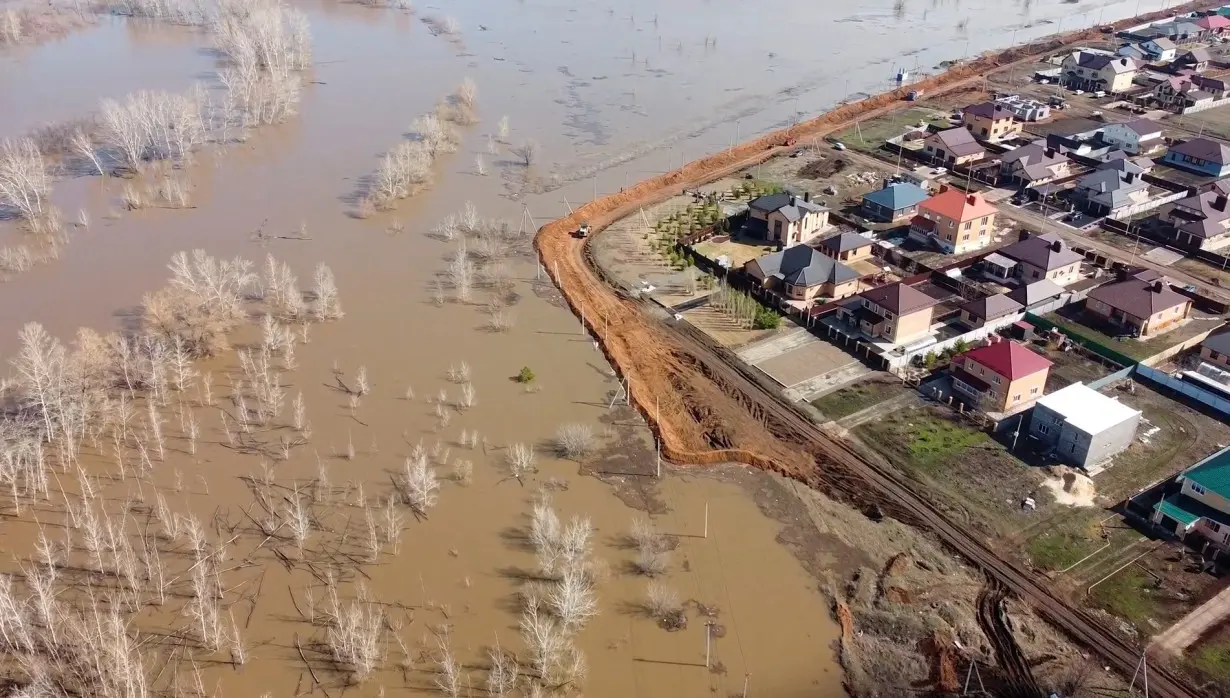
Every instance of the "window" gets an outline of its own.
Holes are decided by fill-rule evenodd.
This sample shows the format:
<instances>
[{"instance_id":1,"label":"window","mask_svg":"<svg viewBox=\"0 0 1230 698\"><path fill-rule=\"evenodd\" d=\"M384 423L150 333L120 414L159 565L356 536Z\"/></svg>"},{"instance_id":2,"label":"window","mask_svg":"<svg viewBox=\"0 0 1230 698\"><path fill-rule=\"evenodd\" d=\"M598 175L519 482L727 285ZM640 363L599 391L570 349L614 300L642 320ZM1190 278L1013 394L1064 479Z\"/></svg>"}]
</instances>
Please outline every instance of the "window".
<instances>
[{"instance_id":1,"label":"window","mask_svg":"<svg viewBox=\"0 0 1230 698\"><path fill-rule=\"evenodd\" d=\"M970 222L966 222L965 225L965 230L970 230L972 226L972 221Z\"/></svg>"},{"instance_id":2,"label":"window","mask_svg":"<svg viewBox=\"0 0 1230 698\"><path fill-rule=\"evenodd\" d=\"M1208 525L1212 531L1212 532L1217 533L1221 531L1221 525L1214 521L1209 521Z\"/></svg>"},{"instance_id":3,"label":"window","mask_svg":"<svg viewBox=\"0 0 1230 698\"><path fill-rule=\"evenodd\" d=\"M1033 395L1038 393L1039 389L1038 387L1034 387L1030 389L1030 394Z\"/></svg>"},{"instance_id":4,"label":"window","mask_svg":"<svg viewBox=\"0 0 1230 698\"><path fill-rule=\"evenodd\" d=\"M1001 384L1002 380L1000 376L996 375L995 375L991 378L993 378L993 382L996 386L997 385Z\"/></svg>"},{"instance_id":5,"label":"window","mask_svg":"<svg viewBox=\"0 0 1230 698\"><path fill-rule=\"evenodd\" d=\"M1214 351L1210 351L1210 358L1214 360L1218 360L1221 356L1218 352Z\"/></svg>"},{"instance_id":6,"label":"window","mask_svg":"<svg viewBox=\"0 0 1230 698\"><path fill-rule=\"evenodd\" d=\"M1049 425L1042 424L1038 426L1038 430L1040 433L1045 435L1050 433L1051 429Z\"/></svg>"},{"instance_id":7,"label":"window","mask_svg":"<svg viewBox=\"0 0 1230 698\"><path fill-rule=\"evenodd\" d=\"M963 235L961 239L964 241L965 241L969 240L970 236L971 235L967 233Z\"/></svg>"},{"instance_id":8,"label":"window","mask_svg":"<svg viewBox=\"0 0 1230 698\"><path fill-rule=\"evenodd\" d=\"M1202 495L1206 494L1207 492L1206 488L1194 482L1191 482L1191 490L1196 493Z\"/></svg>"},{"instance_id":9,"label":"window","mask_svg":"<svg viewBox=\"0 0 1230 698\"><path fill-rule=\"evenodd\" d=\"M1021 394L1017 394L1013 396L1013 402L1019 402L1021 398Z\"/></svg>"}]
</instances>

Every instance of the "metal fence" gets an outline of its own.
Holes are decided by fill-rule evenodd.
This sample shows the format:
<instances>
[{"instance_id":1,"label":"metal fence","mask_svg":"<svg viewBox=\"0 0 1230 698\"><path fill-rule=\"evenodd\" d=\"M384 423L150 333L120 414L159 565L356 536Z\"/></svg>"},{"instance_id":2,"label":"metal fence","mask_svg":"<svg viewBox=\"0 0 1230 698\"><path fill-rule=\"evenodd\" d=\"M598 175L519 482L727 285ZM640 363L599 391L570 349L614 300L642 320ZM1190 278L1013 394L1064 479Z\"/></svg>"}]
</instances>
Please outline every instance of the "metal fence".
<instances>
[{"instance_id":1,"label":"metal fence","mask_svg":"<svg viewBox=\"0 0 1230 698\"><path fill-rule=\"evenodd\" d=\"M1147 381L1168 389L1197 402L1215 411L1224 418L1230 417L1230 401L1198 386L1142 364L1135 367L1135 374Z\"/></svg>"}]
</instances>

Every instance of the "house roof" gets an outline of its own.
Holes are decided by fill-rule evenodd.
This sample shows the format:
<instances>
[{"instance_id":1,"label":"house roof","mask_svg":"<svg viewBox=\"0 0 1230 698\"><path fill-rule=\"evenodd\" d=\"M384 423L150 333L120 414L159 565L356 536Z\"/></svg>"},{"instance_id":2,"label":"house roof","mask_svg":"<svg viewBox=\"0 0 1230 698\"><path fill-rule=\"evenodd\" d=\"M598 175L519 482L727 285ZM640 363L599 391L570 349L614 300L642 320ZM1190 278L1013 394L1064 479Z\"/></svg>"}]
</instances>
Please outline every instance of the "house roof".
<instances>
[{"instance_id":1,"label":"house roof","mask_svg":"<svg viewBox=\"0 0 1230 698\"><path fill-rule=\"evenodd\" d=\"M857 279L860 275L849 267L833 259L806 245L796 245L774 253L768 254L754 260L766 277L777 277L791 285L808 287L829 283L838 284Z\"/></svg>"},{"instance_id":2,"label":"house roof","mask_svg":"<svg viewBox=\"0 0 1230 698\"><path fill-rule=\"evenodd\" d=\"M861 297L889 311L899 315L910 314L933 306L939 303L937 299L901 282L879 287L862 293Z\"/></svg>"},{"instance_id":3,"label":"house roof","mask_svg":"<svg viewBox=\"0 0 1230 698\"><path fill-rule=\"evenodd\" d=\"M1011 381L1026 377L1049 369L1052 365L1051 361L1020 344L1012 341L1004 340L990 343L966 352L960 355Z\"/></svg>"},{"instance_id":4,"label":"house roof","mask_svg":"<svg viewBox=\"0 0 1230 698\"><path fill-rule=\"evenodd\" d=\"M1067 157L1057 149L1049 148L1039 143L1032 143L1005 153L1001 159L1001 163L1008 166L1019 165L1020 170L1031 180L1039 179L1055 175L1054 168L1069 161Z\"/></svg>"},{"instance_id":5,"label":"house roof","mask_svg":"<svg viewBox=\"0 0 1230 698\"><path fill-rule=\"evenodd\" d=\"M982 259L983 262L1010 269L1014 267L1017 262L1002 255L997 252L992 252Z\"/></svg>"},{"instance_id":6,"label":"house roof","mask_svg":"<svg viewBox=\"0 0 1230 698\"><path fill-rule=\"evenodd\" d=\"M1219 189L1215 189L1179 200L1169 214L1170 220L1178 230L1203 238L1213 237L1226 232L1225 223L1230 220L1230 207L1224 199L1226 195Z\"/></svg>"},{"instance_id":7,"label":"house roof","mask_svg":"<svg viewBox=\"0 0 1230 698\"><path fill-rule=\"evenodd\" d=\"M1223 328L1222 331L1209 335L1199 346L1207 348L1220 354L1225 354L1230 355L1230 332Z\"/></svg>"},{"instance_id":8,"label":"house roof","mask_svg":"<svg viewBox=\"0 0 1230 698\"><path fill-rule=\"evenodd\" d=\"M1131 202L1133 194L1147 190L1149 186L1141 177L1143 170L1138 166L1127 160L1118 160L1101 165L1094 171L1083 176L1077 180L1077 191L1089 200L1116 208Z\"/></svg>"},{"instance_id":9,"label":"house roof","mask_svg":"<svg viewBox=\"0 0 1230 698\"><path fill-rule=\"evenodd\" d=\"M875 244L873 240L857 233L847 231L825 239L820 243L820 247L826 250L837 252L842 252L859 249Z\"/></svg>"},{"instance_id":10,"label":"house roof","mask_svg":"<svg viewBox=\"0 0 1230 698\"><path fill-rule=\"evenodd\" d=\"M864 195L864 201L869 201L880 206L894 211L915 206L928 198L928 193L918 185L908 182L895 182L887 185L881 189Z\"/></svg>"},{"instance_id":11,"label":"house roof","mask_svg":"<svg viewBox=\"0 0 1230 698\"><path fill-rule=\"evenodd\" d=\"M968 116L992 119L1009 119L1013 118L1012 112L1004 106L990 101L968 106L963 109L963 113Z\"/></svg>"},{"instance_id":12,"label":"house roof","mask_svg":"<svg viewBox=\"0 0 1230 698\"><path fill-rule=\"evenodd\" d=\"M1210 55L1206 49L1200 48L1195 48L1178 55L1176 61L1184 63L1191 63L1206 62L1210 61Z\"/></svg>"},{"instance_id":13,"label":"house roof","mask_svg":"<svg viewBox=\"0 0 1230 698\"><path fill-rule=\"evenodd\" d=\"M929 138L938 140L946 150L957 156L963 156L985 152L985 148L975 140L972 134L966 129L962 127L957 127L936 132Z\"/></svg>"},{"instance_id":14,"label":"house roof","mask_svg":"<svg viewBox=\"0 0 1230 698\"><path fill-rule=\"evenodd\" d=\"M1152 43L1158 50L1165 50L1178 49L1175 43L1168 38L1164 37L1159 37L1148 42Z\"/></svg>"},{"instance_id":15,"label":"house roof","mask_svg":"<svg viewBox=\"0 0 1230 698\"><path fill-rule=\"evenodd\" d=\"M1034 235L1000 249L999 252L1005 256L1047 271L1052 271L1082 261L1084 257L1074 251L1055 234L1045 234L1043 235Z\"/></svg>"},{"instance_id":16,"label":"house roof","mask_svg":"<svg viewBox=\"0 0 1230 698\"><path fill-rule=\"evenodd\" d=\"M975 300L962 305L961 309L966 311L973 317L985 320L991 320L1006 316L1022 310L1024 306L1004 293Z\"/></svg>"},{"instance_id":17,"label":"house roof","mask_svg":"<svg viewBox=\"0 0 1230 698\"><path fill-rule=\"evenodd\" d=\"M1135 119L1135 120L1124 122L1118 125L1135 132L1138 136L1145 137L1153 135L1160 135L1162 130L1161 126L1157 122L1147 119Z\"/></svg>"},{"instance_id":18,"label":"house roof","mask_svg":"<svg viewBox=\"0 0 1230 698\"><path fill-rule=\"evenodd\" d=\"M789 221L796 221L810 213L817 213L827 210L824 206L805 200L801 197L788 192L780 192L775 194L764 195L749 202L749 207L766 213L781 212Z\"/></svg>"},{"instance_id":19,"label":"house roof","mask_svg":"<svg viewBox=\"0 0 1230 698\"><path fill-rule=\"evenodd\" d=\"M1230 164L1230 147L1217 141L1206 138L1195 138L1175 144L1170 147L1169 152L1204 160L1223 165Z\"/></svg>"},{"instance_id":20,"label":"house roof","mask_svg":"<svg viewBox=\"0 0 1230 698\"><path fill-rule=\"evenodd\" d=\"M1098 71L1109 69L1116 74L1138 70L1135 60L1129 57L1125 57L1112 54L1096 53L1085 51L1076 51L1071 56L1080 67Z\"/></svg>"},{"instance_id":21,"label":"house roof","mask_svg":"<svg viewBox=\"0 0 1230 698\"><path fill-rule=\"evenodd\" d=\"M1195 24L1204 28L1212 30L1230 28L1230 18L1220 15L1208 15L1195 20Z\"/></svg>"},{"instance_id":22,"label":"house roof","mask_svg":"<svg viewBox=\"0 0 1230 698\"><path fill-rule=\"evenodd\" d=\"M1230 525L1230 514L1216 510L1212 507L1181 493L1177 493L1165 497L1155 506L1156 510L1182 524L1185 528L1189 528L1200 519L1205 518L1215 521L1223 525Z\"/></svg>"},{"instance_id":23,"label":"house roof","mask_svg":"<svg viewBox=\"0 0 1230 698\"><path fill-rule=\"evenodd\" d=\"M936 194L920 204L920 209L961 223L997 213L997 209L980 194L976 193L966 193L956 188L948 188Z\"/></svg>"},{"instance_id":24,"label":"house roof","mask_svg":"<svg viewBox=\"0 0 1230 698\"><path fill-rule=\"evenodd\" d=\"M1194 483L1230 499L1230 448L1226 448L1199 462L1181 474L1182 478L1190 480Z\"/></svg>"},{"instance_id":25,"label":"house roof","mask_svg":"<svg viewBox=\"0 0 1230 698\"><path fill-rule=\"evenodd\" d=\"M1096 435L1137 416L1140 412L1079 382L1071 384L1038 400L1038 404L1064 417L1069 425L1089 435Z\"/></svg>"},{"instance_id":26,"label":"house roof","mask_svg":"<svg viewBox=\"0 0 1230 698\"><path fill-rule=\"evenodd\" d=\"M1027 307L1058 296L1063 292L1063 288L1049 279L1041 279L1014 289L1006 295Z\"/></svg>"},{"instance_id":27,"label":"house roof","mask_svg":"<svg viewBox=\"0 0 1230 698\"><path fill-rule=\"evenodd\" d=\"M1188 298L1172 290L1163 278L1152 279L1130 278L1123 281L1107 284L1097 287L1090 292L1089 297L1116 309L1138 318L1147 318L1159 312L1190 302Z\"/></svg>"}]
</instances>

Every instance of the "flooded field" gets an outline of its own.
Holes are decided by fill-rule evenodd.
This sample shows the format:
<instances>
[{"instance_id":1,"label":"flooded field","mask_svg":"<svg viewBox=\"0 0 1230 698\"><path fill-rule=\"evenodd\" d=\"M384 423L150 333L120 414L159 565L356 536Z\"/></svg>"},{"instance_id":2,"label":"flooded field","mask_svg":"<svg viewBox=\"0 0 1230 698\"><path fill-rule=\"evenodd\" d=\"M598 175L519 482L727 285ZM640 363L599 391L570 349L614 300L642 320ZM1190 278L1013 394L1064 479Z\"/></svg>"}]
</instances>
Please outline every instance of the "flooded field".
<instances>
[{"instance_id":1,"label":"flooded field","mask_svg":"<svg viewBox=\"0 0 1230 698\"><path fill-rule=\"evenodd\" d=\"M166 286L173 253L200 248L220 259L277 257L310 289L316 263L327 262L341 292L344 317L312 325L295 311L271 309L277 281L249 284L235 300L252 319L229 333L233 348L251 351L248 367L230 348L200 360L175 390L164 376L117 390L115 344L58 361L75 382L99 388L96 425L85 427L60 406L14 413L13 431L28 450L0 470L13 491L0 532L18 578L58 573L61 609L29 620L43 632L90 604L120 624L82 637L139 637L146 690L205 695L290 695L357 682L362 696L405 690L466 696L487 689L496 667L518 666L520 688L617 696L742 695L773 696L842 695L830 601L815 573L776 541L782 526L729 478L654 473L653 443L640 420L618 406L619 388L602 356L538 274L528 250L534 228L578 203L889 83L898 68L927 73L943 62L1057 31L1157 8L1161 1L1093 3L901 0L849 6L784 0L718 5L701 0L620 4L459 0L444 8L395 9L334 2L298 2L310 28L312 51L295 115L242 133L209 119L201 148L166 175L185 189L180 204L133 206L133 188L166 184L148 172L135 180L69 168L57 174L50 196L66 223L57 255L0 283L0 358L17 357L22 325L36 321L67 344L80 326L106 333L139 329L146 294ZM104 16L96 24L43 43L0 48L0 137L19 138L44 125L94 117L100 102L141 90L184 91L199 83L210 115L222 110L221 55L201 28ZM468 77L476 84L475 123L459 123L456 149L434 157L434 182L390 211L363 213L357 203L387 152ZM593 528L576 565L541 570L530 538L531 514L547 495L565 528L572 516L587 517ZM568 567L592 587L598 615L568 622L554 605ZM500 235L428 234L469 201L480 215L508 221ZM638 515L652 521L659 560L647 574L641 549L628 539ZM593 431L592 443L569 459L558 457L557 429L569 423ZM30 415L42 412L49 431L70 434L44 452L29 445ZM551 667L540 666L525 638L555 632ZM429 466L439 470L434 506L414 502ZM0 247L22 244L29 235L12 219L0 221ZM54 463L52 482L30 483L17 465ZM456 261L476 260L461 283ZM825 562L838 570L852 562L831 554ZM290 359L281 331L297 335ZM277 319L272 330L255 328L266 314ZM18 581L12 595L25 598L30 581ZM532 607L544 625L525 628Z\"/></svg>"}]
</instances>

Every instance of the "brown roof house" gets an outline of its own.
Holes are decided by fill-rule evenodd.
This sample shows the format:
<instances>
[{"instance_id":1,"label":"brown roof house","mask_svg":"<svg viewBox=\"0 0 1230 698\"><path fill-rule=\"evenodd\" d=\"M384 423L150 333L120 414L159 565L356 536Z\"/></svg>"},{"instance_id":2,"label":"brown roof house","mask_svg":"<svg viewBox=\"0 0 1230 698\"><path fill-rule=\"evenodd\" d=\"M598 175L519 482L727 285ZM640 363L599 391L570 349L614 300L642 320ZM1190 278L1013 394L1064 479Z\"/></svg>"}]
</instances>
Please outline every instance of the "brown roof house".
<instances>
[{"instance_id":1,"label":"brown roof house","mask_svg":"<svg viewBox=\"0 0 1230 698\"><path fill-rule=\"evenodd\" d=\"M829 227L829 209L811 201L809 192L800 197L787 191L758 197L749 203L749 214L743 229L749 234L786 247L807 243Z\"/></svg>"},{"instance_id":2,"label":"brown roof house","mask_svg":"<svg viewBox=\"0 0 1230 698\"><path fill-rule=\"evenodd\" d=\"M1193 48L1178 55L1172 65L1173 68L1180 70L1190 70L1197 73L1203 72L1208 69L1211 59L1211 57L1207 49L1201 48Z\"/></svg>"},{"instance_id":3,"label":"brown roof house","mask_svg":"<svg viewBox=\"0 0 1230 698\"><path fill-rule=\"evenodd\" d=\"M899 282L860 293L856 298L857 302L838 309L838 319L858 328L862 333L874 338L882 338L894 344L905 344L928 335L931 327L933 307L938 304L938 300L910 286Z\"/></svg>"},{"instance_id":4,"label":"brown roof house","mask_svg":"<svg viewBox=\"0 0 1230 698\"><path fill-rule=\"evenodd\" d=\"M1006 295L1025 307L1031 309L1057 298L1064 293L1064 289L1049 279L1043 279L1023 284L1010 292Z\"/></svg>"},{"instance_id":5,"label":"brown roof house","mask_svg":"<svg viewBox=\"0 0 1230 698\"><path fill-rule=\"evenodd\" d=\"M924 152L933 162L950 166L963 165L983 159L986 154L986 149L976 141L972 134L966 128L956 127L931 134L924 141Z\"/></svg>"},{"instance_id":6,"label":"brown roof house","mask_svg":"<svg viewBox=\"0 0 1230 698\"><path fill-rule=\"evenodd\" d=\"M1224 369L1230 369L1230 333L1224 326L1221 330L1209 335L1200 345L1199 356L1205 360L1217 364Z\"/></svg>"},{"instance_id":7,"label":"brown roof house","mask_svg":"<svg viewBox=\"0 0 1230 698\"><path fill-rule=\"evenodd\" d=\"M1177 111L1225 98L1230 90L1223 80L1194 75L1179 75L1162 81L1153 90L1152 97L1163 107Z\"/></svg>"},{"instance_id":8,"label":"brown roof house","mask_svg":"<svg viewBox=\"0 0 1230 698\"><path fill-rule=\"evenodd\" d=\"M827 256L842 262L853 262L871 258L874 243L872 239L856 233L847 231L825 239L820 242L818 249Z\"/></svg>"},{"instance_id":9,"label":"brown roof house","mask_svg":"<svg viewBox=\"0 0 1230 698\"><path fill-rule=\"evenodd\" d=\"M792 300L812 300L818 297L833 298L842 298L853 294L857 291L859 274L854 270L807 245L798 245L748 261L744 267L749 276L757 280L765 287L776 291Z\"/></svg>"},{"instance_id":10,"label":"brown roof house","mask_svg":"<svg viewBox=\"0 0 1230 698\"><path fill-rule=\"evenodd\" d=\"M1003 105L992 102L985 102L969 106L962 110L962 124L978 139L993 143L1012 138L1021 133L1023 128L1022 124L1016 120L1012 110Z\"/></svg>"},{"instance_id":11,"label":"brown roof house","mask_svg":"<svg viewBox=\"0 0 1230 698\"><path fill-rule=\"evenodd\" d=\"M971 301L960 306L961 316L961 322L972 329L978 329L990 322L1019 313L1024 312L1024 306L1019 302L1005 294L998 294Z\"/></svg>"},{"instance_id":12,"label":"brown roof house","mask_svg":"<svg viewBox=\"0 0 1230 698\"><path fill-rule=\"evenodd\" d=\"M1100 286L1091 291L1086 302L1086 311L1101 320L1134 336L1145 337L1154 336L1173 327L1187 318L1191 307L1190 299L1172 290L1164 277L1151 270L1142 270L1130 274L1120 281Z\"/></svg>"},{"instance_id":13,"label":"brown roof house","mask_svg":"<svg viewBox=\"0 0 1230 698\"><path fill-rule=\"evenodd\" d=\"M1215 189L1177 201L1171 210L1162 215L1161 219L1177 243L1190 249L1216 250L1230 244L1230 207L1227 195Z\"/></svg>"},{"instance_id":14,"label":"brown roof house","mask_svg":"<svg viewBox=\"0 0 1230 698\"><path fill-rule=\"evenodd\" d=\"M1139 65L1131 58L1086 50L1078 50L1065 57L1061 65L1063 83L1070 88L1091 91L1104 91L1110 93L1126 92L1131 87Z\"/></svg>"},{"instance_id":15,"label":"brown roof house","mask_svg":"<svg viewBox=\"0 0 1230 698\"><path fill-rule=\"evenodd\" d=\"M1057 149L1049 147L1041 143L1034 143L1011 150L1002 156L1000 162L1001 175L1010 179L1017 184L1033 186L1065 178L1071 175L1071 160Z\"/></svg>"},{"instance_id":16,"label":"brown roof house","mask_svg":"<svg viewBox=\"0 0 1230 698\"><path fill-rule=\"evenodd\" d=\"M1017 261L1016 276L1027 284L1042 279L1048 279L1061 287L1078 281L1083 256L1075 252L1058 236L1052 233L1036 235L1026 231L1021 231L1017 242L998 250L999 254Z\"/></svg>"},{"instance_id":17,"label":"brown roof house","mask_svg":"<svg viewBox=\"0 0 1230 698\"><path fill-rule=\"evenodd\" d=\"M987 344L954 357L951 370L954 390L973 402L975 407L985 412L1002 412L1019 409L1042 397L1052 362L1020 344L991 335Z\"/></svg>"}]
</instances>

